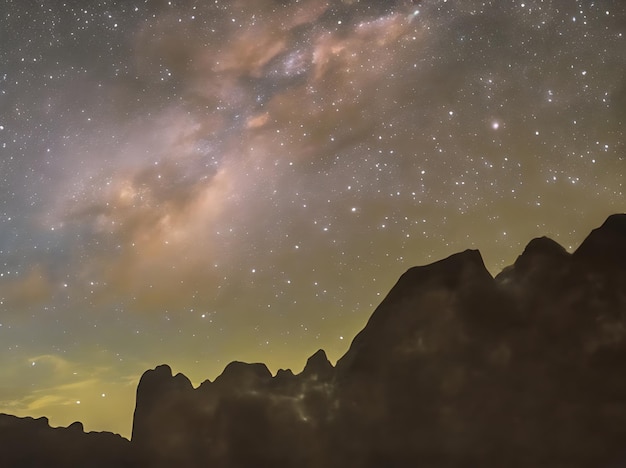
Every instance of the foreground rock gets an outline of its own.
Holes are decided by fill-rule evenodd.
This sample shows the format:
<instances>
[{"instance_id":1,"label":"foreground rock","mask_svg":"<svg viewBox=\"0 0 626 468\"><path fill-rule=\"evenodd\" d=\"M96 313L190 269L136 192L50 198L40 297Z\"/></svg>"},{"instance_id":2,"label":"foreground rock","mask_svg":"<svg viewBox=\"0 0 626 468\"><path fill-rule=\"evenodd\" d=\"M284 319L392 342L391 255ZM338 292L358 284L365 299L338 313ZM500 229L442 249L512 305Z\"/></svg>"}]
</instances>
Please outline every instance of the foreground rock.
<instances>
[{"instance_id":1,"label":"foreground rock","mask_svg":"<svg viewBox=\"0 0 626 468\"><path fill-rule=\"evenodd\" d=\"M10 458L0 459L0 466L282 467L349 467L498 468L604 468L626 466L626 215L614 215L590 235L572 255L548 237L533 239L515 262L494 278L489 274L478 251L467 250L430 265L412 268L401 277L334 368L322 350L311 356L300 375L282 369L273 377L264 364L230 363L214 382L206 381L195 389L187 378L164 365L146 372L139 381L131 444L110 435L84 434L81 427L50 429L46 421L0 418L0 434ZM71 460L58 466L44 461Z\"/></svg>"},{"instance_id":2,"label":"foreground rock","mask_svg":"<svg viewBox=\"0 0 626 468\"><path fill-rule=\"evenodd\" d=\"M465 251L430 265L410 269L398 281L334 368L321 350L311 357L301 375L281 370L274 378L263 364L232 363L220 377L195 389L183 378L162 367L145 373L138 388L133 443L140 447L147 463L165 459L188 466L356 467L405 466L440 467L596 467L609 466L626 459L626 215L614 215L591 234L573 255L548 238L533 239L513 265L492 279L478 251Z\"/></svg>"}]
</instances>

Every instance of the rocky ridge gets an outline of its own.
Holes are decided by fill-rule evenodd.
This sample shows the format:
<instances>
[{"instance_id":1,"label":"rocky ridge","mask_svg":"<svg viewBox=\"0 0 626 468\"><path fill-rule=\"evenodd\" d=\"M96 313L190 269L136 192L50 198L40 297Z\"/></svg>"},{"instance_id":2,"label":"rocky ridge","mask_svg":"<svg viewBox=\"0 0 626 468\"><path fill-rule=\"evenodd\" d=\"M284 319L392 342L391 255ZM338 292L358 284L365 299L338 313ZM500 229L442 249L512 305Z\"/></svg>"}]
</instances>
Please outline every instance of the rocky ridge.
<instances>
[{"instance_id":1,"label":"rocky ridge","mask_svg":"<svg viewBox=\"0 0 626 468\"><path fill-rule=\"evenodd\" d=\"M474 466L493 467L604 467L626 465L626 269L626 214L612 215L571 254L547 237L533 239L514 263L494 278L488 273L478 250L467 250L434 263L409 269L390 291L341 359L333 367L322 349L311 356L300 375L283 369L273 377L264 364L233 362L212 382L206 381L195 389L187 378L164 365L143 374L138 387L129 460L138 466L287 467L405 467L446 468ZM67 431L83 432L71 427Z\"/></svg>"}]
</instances>

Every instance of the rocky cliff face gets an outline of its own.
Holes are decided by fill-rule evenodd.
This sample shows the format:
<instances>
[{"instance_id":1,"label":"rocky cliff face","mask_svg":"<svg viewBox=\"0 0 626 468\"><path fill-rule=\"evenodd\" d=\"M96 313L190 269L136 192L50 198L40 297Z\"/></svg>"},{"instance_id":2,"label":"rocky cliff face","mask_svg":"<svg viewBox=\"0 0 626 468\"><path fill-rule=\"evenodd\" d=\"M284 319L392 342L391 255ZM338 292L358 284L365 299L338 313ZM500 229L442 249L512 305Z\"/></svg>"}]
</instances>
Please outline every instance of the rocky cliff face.
<instances>
[{"instance_id":1,"label":"rocky cliff face","mask_svg":"<svg viewBox=\"0 0 626 468\"><path fill-rule=\"evenodd\" d=\"M400 278L334 368L321 349L310 357L300 375L282 369L273 377L264 364L230 363L214 382L205 381L195 390L188 379L164 365L146 372L139 382L131 444L109 434L84 434L78 423L63 429L50 429L45 420L24 420L0 414L0 440L4 441L0 466L283 467L423 467L427 468L504 467L587 468L626 466L626 215L614 215L590 235L572 255L548 237L533 239L513 264L494 278L485 269L479 251L467 250L430 265L412 268Z\"/></svg>"},{"instance_id":2,"label":"rocky cliff face","mask_svg":"<svg viewBox=\"0 0 626 468\"><path fill-rule=\"evenodd\" d=\"M410 269L399 280L352 343L347 353L332 367L322 350L313 355L299 376L283 370L274 378L263 364L232 363L214 383L204 382L198 389L170 390L176 377L163 372L163 384L147 385L157 370L146 372L139 387L133 441L160 460L162 450L191 466L352 466L365 467L398 466L452 467L470 466L551 467L599 467L613 462L626 454L626 215L614 215L591 234L573 255L548 238L533 239L513 265L493 279L485 268L479 252L468 250L430 265ZM160 397L152 396L156 388L163 389Z\"/></svg>"}]
</instances>

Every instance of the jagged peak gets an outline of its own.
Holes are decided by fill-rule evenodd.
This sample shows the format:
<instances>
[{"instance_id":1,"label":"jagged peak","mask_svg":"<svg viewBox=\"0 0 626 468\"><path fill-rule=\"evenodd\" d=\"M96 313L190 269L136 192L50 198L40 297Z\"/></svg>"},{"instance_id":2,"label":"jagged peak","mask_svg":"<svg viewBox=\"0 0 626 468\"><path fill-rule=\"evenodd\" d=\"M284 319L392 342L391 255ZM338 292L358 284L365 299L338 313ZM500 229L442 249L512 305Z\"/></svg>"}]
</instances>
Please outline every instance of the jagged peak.
<instances>
[{"instance_id":1,"label":"jagged peak","mask_svg":"<svg viewBox=\"0 0 626 468\"><path fill-rule=\"evenodd\" d=\"M75 421L68 426L67 429L70 430L78 432L84 432L84 427L81 421Z\"/></svg>"},{"instance_id":2,"label":"jagged peak","mask_svg":"<svg viewBox=\"0 0 626 468\"><path fill-rule=\"evenodd\" d=\"M153 386L157 382L161 382L169 380L172 378L172 372L170 367L166 364L156 366L154 369L150 369L144 372L139 381L138 389L148 386Z\"/></svg>"},{"instance_id":3,"label":"jagged peak","mask_svg":"<svg viewBox=\"0 0 626 468\"><path fill-rule=\"evenodd\" d=\"M247 387L258 383L271 380L272 374L264 363L247 363L239 361L233 361L228 364L220 375L215 379L214 384L219 385L230 385Z\"/></svg>"},{"instance_id":4,"label":"jagged peak","mask_svg":"<svg viewBox=\"0 0 626 468\"><path fill-rule=\"evenodd\" d=\"M49 421L48 417L43 416L41 417L36 418L33 420L41 424L44 424L49 426Z\"/></svg>"},{"instance_id":5,"label":"jagged peak","mask_svg":"<svg viewBox=\"0 0 626 468\"><path fill-rule=\"evenodd\" d=\"M481 253L478 249L466 249L466 250L452 254L442 259L420 267L413 267L416 268L429 268L437 266L449 265L460 266L471 264L478 266L484 266L484 264Z\"/></svg>"},{"instance_id":6,"label":"jagged peak","mask_svg":"<svg viewBox=\"0 0 626 468\"><path fill-rule=\"evenodd\" d=\"M193 386L189 378L185 375L181 373L177 373L177 374L173 376L173 380L179 387L193 389Z\"/></svg>"},{"instance_id":7,"label":"jagged peak","mask_svg":"<svg viewBox=\"0 0 626 468\"><path fill-rule=\"evenodd\" d=\"M274 377L272 381L272 385L280 387L280 386L287 385L287 386L297 381L298 376L295 375L291 369L279 369Z\"/></svg>"},{"instance_id":8,"label":"jagged peak","mask_svg":"<svg viewBox=\"0 0 626 468\"><path fill-rule=\"evenodd\" d=\"M451 255L445 258L429 264L421 266L416 266L409 269L402 277L420 276L430 276L443 273L447 276L451 275L455 276L464 273L468 268L483 273L490 278L491 276L486 268L480 251L476 249L468 249Z\"/></svg>"},{"instance_id":9,"label":"jagged peak","mask_svg":"<svg viewBox=\"0 0 626 468\"><path fill-rule=\"evenodd\" d=\"M491 282L493 278L485 266L480 250L469 249L452 255L441 260L425 265L412 267L403 274L386 297L383 302L390 302L399 297L406 297L413 290L427 284L432 285L433 282L438 282L448 287L454 288L466 283L471 284L478 282Z\"/></svg>"},{"instance_id":10,"label":"jagged peak","mask_svg":"<svg viewBox=\"0 0 626 468\"><path fill-rule=\"evenodd\" d=\"M170 366L166 364L160 364L156 368L146 371L141 378L138 387L138 392L148 389L153 390L156 388L161 389L166 388L169 390L184 390L193 389L193 386L190 380L182 373L173 374Z\"/></svg>"},{"instance_id":11,"label":"jagged peak","mask_svg":"<svg viewBox=\"0 0 626 468\"><path fill-rule=\"evenodd\" d=\"M143 374L145 375L149 375L153 377L159 376L160 377L172 377L172 371L170 366L166 364L162 364L157 366L153 369L150 369Z\"/></svg>"},{"instance_id":12,"label":"jagged peak","mask_svg":"<svg viewBox=\"0 0 626 468\"><path fill-rule=\"evenodd\" d=\"M199 390L205 390L211 387L211 386L213 382L209 379L207 379L200 383L200 385L196 388Z\"/></svg>"},{"instance_id":13,"label":"jagged peak","mask_svg":"<svg viewBox=\"0 0 626 468\"><path fill-rule=\"evenodd\" d=\"M520 270L527 270L537 263L538 260L541 263L554 261L558 262L571 257L564 247L549 237L543 236L532 239L527 245L521 255L519 255L514 264L515 269Z\"/></svg>"},{"instance_id":14,"label":"jagged peak","mask_svg":"<svg viewBox=\"0 0 626 468\"><path fill-rule=\"evenodd\" d=\"M528 243L521 256L528 255L553 255L560 256L569 255L565 248L552 239L546 236L541 236L533 239Z\"/></svg>"},{"instance_id":15,"label":"jagged peak","mask_svg":"<svg viewBox=\"0 0 626 468\"><path fill-rule=\"evenodd\" d=\"M585 239L574 253L574 259L587 261L591 263L608 265L623 262L626 258L626 214L613 214L607 218L601 226L593 230Z\"/></svg>"},{"instance_id":16,"label":"jagged peak","mask_svg":"<svg viewBox=\"0 0 626 468\"><path fill-rule=\"evenodd\" d=\"M332 366L329 361L325 352L323 349L319 349L319 350L309 357L305 366L305 369L311 366L314 366L318 364L322 364L324 365L328 364Z\"/></svg>"},{"instance_id":17,"label":"jagged peak","mask_svg":"<svg viewBox=\"0 0 626 468\"><path fill-rule=\"evenodd\" d=\"M276 377L293 377L294 375L293 371L290 369L279 369L277 372Z\"/></svg>"},{"instance_id":18,"label":"jagged peak","mask_svg":"<svg viewBox=\"0 0 626 468\"><path fill-rule=\"evenodd\" d=\"M319 349L319 350L309 357L305 366L302 372L302 376L310 376L327 377L331 375L334 369L327 356L323 349Z\"/></svg>"},{"instance_id":19,"label":"jagged peak","mask_svg":"<svg viewBox=\"0 0 626 468\"><path fill-rule=\"evenodd\" d=\"M225 368L220 377L230 374L245 373L249 373L257 375L261 377L271 376L270 371L264 363L249 363L238 361L231 361Z\"/></svg>"},{"instance_id":20,"label":"jagged peak","mask_svg":"<svg viewBox=\"0 0 626 468\"><path fill-rule=\"evenodd\" d=\"M597 229L608 229L619 232L624 236L626 236L626 213L619 213L608 216L604 223Z\"/></svg>"},{"instance_id":21,"label":"jagged peak","mask_svg":"<svg viewBox=\"0 0 626 468\"><path fill-rule=\"evenodd\" d=\"M407 317L416 315L416 310L411 306L406 306L426 292L429 293L436 290L457 293L471 291L483 291L495 285L494 279L486 268L480 250L468 249L431 264L413 267L405 272L373 313L363 330L354 338L348 351L338 360L335 368L340 375L353 366L356 358L363 349L367 348L385 334L384 340L393 340L392 335L408 333L405 329L408 323L413 323L415 319Z\"/></svg>"}]
</instances>

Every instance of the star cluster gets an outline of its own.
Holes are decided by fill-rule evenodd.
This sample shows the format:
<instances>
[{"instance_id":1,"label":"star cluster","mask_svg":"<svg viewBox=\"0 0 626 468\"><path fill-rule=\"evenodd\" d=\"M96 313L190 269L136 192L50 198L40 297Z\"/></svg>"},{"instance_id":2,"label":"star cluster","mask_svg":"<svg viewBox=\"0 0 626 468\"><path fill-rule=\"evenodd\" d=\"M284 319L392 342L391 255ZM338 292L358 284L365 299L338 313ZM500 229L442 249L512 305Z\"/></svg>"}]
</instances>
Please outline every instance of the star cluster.
<instances>
[{"instance_id":1,"label":"star cluster","mask_svg":"<svg viewBox=\"0 0 626 468\"><path fill-rule=\"evenodd\" d=\"M512 262L531 238L547 234L571 250L610 213L626 211L624 199L626 91L626 7L618 0L389 1L361 0L146 0L79 2L2 0L0 66L0 362L0 411L21 415L47 415L55 425L82 419L86 428L129 433L135 387L141 372L165 361L197 383L218 374L230 360L265 361L272 368L302 369L307 356L322 347L336 361L397 278L409 266L428 263L467 248L479 248L493 275Z\"/></svg>"}]
</instances>

